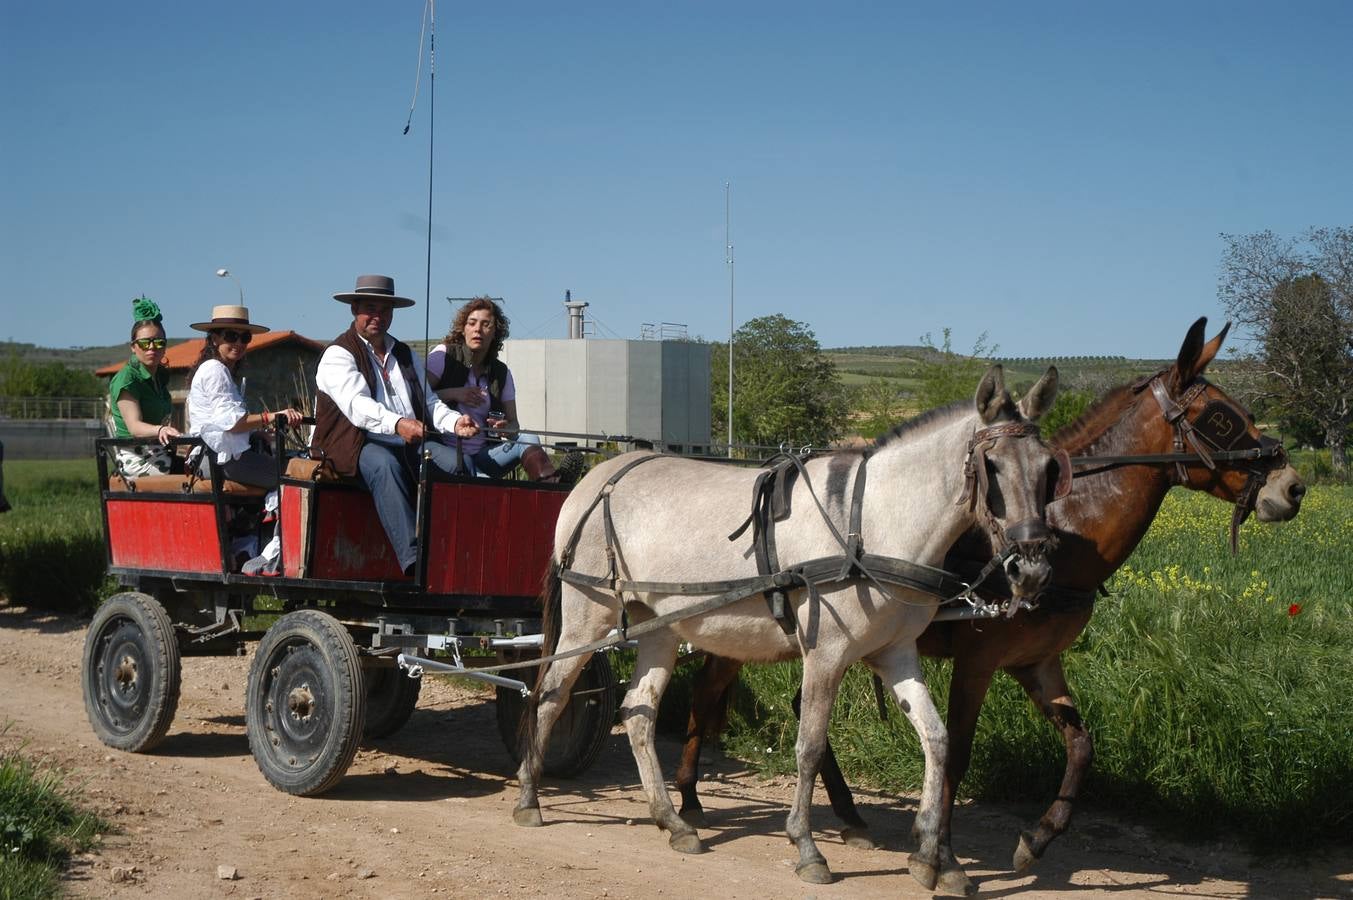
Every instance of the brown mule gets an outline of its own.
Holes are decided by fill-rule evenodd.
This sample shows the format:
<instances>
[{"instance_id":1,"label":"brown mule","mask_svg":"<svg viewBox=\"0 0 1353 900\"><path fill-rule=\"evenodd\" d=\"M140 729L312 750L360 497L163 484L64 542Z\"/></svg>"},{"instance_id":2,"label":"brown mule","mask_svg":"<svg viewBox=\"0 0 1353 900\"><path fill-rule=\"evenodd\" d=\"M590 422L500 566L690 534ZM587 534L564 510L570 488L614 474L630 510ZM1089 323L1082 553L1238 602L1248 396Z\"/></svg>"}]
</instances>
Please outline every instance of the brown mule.
<instances>
[{"instance_id":1,"label":"brown mule","mask_svg":"<svg viewBox=\"0 0 1353 900\"><path fill-rule=\"evenodd\" d=\"M980 622L934 621L918 639L918 650L927 656L953 658L947 722L950 752L945 771L943 828L946 841L956 789L968 768L978 716L992 677L1001 668L1015 678L1064 740L1067 755L1064 777L1056 799L1032 832L1021 833L1012 864L1016 871L1026 871L1068 826L1073 803L1093 758L1093 742L1079 715L1059 657L1091 620L1094 591L1120 567L1144 536L1170 487L1179 484L1237 504L1236 526L1252 509L1263 522L1285 521L1297 514L1305 488L1280 451L1259 462L1203 461L1223 429L1228 446L1262 445L1251 418L1233 399L1201 377L1225 338L1227 329L1205 343L1203 317L1190 328L1175 363L1156 377L1115 389L1053 439L1053 444L1073 456L1107 457L1134 454L1167 454L1201 445L1204 453L1186 464L1106 464L1078 472L1071 495L1049 507L1048 520L1060 541L1052 556L1055 588L1090 598L1087 602L1066 604L1044 600L1039 608ZM675 781L682 796L681 816L695 823L704 819L696 788L701 740L722 719L726 695L742 663L710 656L696 680L686 743ZM873 846L829 745L819 772L848 844ZM944 567L956 570L967 560L990 557L981 537L969 532L951 550ZM1196 444L1199 432L1207 443Z\"/></svg>"}]
</instances>

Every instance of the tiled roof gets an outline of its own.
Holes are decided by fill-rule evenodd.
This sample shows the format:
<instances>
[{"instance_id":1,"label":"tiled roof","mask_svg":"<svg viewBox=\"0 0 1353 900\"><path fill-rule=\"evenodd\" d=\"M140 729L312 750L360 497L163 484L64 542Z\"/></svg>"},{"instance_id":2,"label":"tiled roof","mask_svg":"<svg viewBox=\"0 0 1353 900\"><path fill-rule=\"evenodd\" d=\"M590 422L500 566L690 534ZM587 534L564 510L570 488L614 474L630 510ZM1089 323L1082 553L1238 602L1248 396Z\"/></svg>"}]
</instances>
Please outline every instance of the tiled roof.
<instances>
[{"instance_id":1,"label":"tiled roof","mask_svg":"<svg viewBox=\"0 0 1353 900\"><path fill-rule=\"evenodd\" d=\"M167 348L163 365L170 371L190 369L197 359L205 343L205 338L186 341ZM289 343L296 343L320 353L324 348L324 344L304 336L294 331L273 331L255 335L249 346L250 352L278 344ZM110 377L116 374L126 362L124 361L99 368L94 374L104 377Z\"/></svg>"}]
</instances>

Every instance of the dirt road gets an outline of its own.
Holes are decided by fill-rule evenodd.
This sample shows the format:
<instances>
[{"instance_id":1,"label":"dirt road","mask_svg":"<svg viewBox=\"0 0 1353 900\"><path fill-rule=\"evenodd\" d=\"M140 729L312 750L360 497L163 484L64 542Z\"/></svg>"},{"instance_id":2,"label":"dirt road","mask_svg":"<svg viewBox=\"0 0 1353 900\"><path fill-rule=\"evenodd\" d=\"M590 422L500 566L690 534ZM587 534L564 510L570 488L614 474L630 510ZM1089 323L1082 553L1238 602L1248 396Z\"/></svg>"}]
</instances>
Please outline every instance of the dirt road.
<instances>
[{"instance_id":1,"label":"dirt road","mask_svg":"<svg viewBox=\"0 0 1353 900\"><path fill-rule=\"evenodd\" d=\"M118 826L99 851L76 860L68 885L76 897L267 898L483 896L544 897L892 898L928 896L906 872L914 800L861 792L862 811L886 849L862 852L841 843L828 808L814 810L821 844L837 880L824 888L801 883L794 874L795 854L782 833L793 781L759 779L733 760L712 767L703 791L713 826L702 833L711 851L698 857L676 854L649 822L624 734L617 728L597 765L581 780L548 783L541 799L547 827L523 830L510 821L516 792L509 759L497 735L491 702L464 685L438 679L427 683L411 723L396 735L362 751L339 787L319 799L297 799L267 786L249 754L242 715L247 658L187 659L184 664L182 700L168 738L152 755L133 755L107 749L95 739L85 719L78 675L85 622L0 607L0 722L10 722L3 744L28 743L28 753L50 759L71 772L94 807ZM1353 897L1353 859L1323 857L1298 866L1258 865L1223 844L1189 846L1160 840L1130 819L1085 812L1032 876L1016 877L1007 869L1018 831L1036 819L1039 807L973 803L955 814L955 847L984 896L1060 897L1104 893L1120 898L1172 895L1219 897ZM234 867L236 880L218 878L219 866ZM669 772L676 746L664 747Z\"/></svg>"}]
</instances>

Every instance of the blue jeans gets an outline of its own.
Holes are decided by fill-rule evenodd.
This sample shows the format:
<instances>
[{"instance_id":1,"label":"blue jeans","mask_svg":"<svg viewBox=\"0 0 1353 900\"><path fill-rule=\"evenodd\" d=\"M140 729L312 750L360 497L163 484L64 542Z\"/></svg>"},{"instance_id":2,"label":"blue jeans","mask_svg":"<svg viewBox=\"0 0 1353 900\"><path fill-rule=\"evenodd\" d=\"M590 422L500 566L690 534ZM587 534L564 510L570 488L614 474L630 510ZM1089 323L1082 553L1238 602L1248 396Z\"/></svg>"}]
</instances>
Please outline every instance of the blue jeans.
<instances>
[{"instance_id":1,"label":"blue jeans","mask_svg":"<svg viewBox=\"0 0 1353 900\"><path fill-rule=\"evenodd\" d=\"M540 439L537 435L519 432L514 440L488 443L466 461L471 472L480 477L498 478L510 472L518 463L528 447L540 444Z\"/></svg>"},{"instance_id":2,"label":"blue jeans","mask_svg":"<svg viewBox=\"0 0 1353 900\"><path fill-rule=\"evenodd\" d=\"M414 505L416 498L420 446L406 444L397 437L398 444L368 437L359 455L359 471L373 498L377 513L402 570L411 575L418 555ZM431 464L447 473L454 473L458 467L459 454L453 447L431 441L426 444L429 451Z\"/></svg>"}]
</instances>

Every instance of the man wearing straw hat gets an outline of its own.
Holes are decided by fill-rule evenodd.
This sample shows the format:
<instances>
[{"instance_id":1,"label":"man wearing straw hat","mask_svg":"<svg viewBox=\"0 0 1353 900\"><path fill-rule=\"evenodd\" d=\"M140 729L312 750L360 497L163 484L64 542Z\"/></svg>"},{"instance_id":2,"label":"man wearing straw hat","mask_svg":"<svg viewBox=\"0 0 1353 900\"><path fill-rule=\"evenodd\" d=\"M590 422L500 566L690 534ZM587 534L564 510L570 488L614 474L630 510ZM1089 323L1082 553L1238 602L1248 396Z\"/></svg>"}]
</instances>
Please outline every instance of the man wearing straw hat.
<instances>
[{"instance_id":1,"label":"man wearing straw hat","mask_svg":"<svg viewBox=\"0 0 1353 900\"><path fill-rule=\"evenodd\" d=\"M458 449L436 440L425 441L425 421L442 433L470 437L479 431L472 418L450 409L428 388L421 360L407 345L388 335L394 309L412 307L416 301L395 295L392 277L377 275L358 276L355 291L333 294L335 300L349 305L353 318L352 326L332 342L320 358L316 379L318 390L313 448L321 452L340 476L360 476L374 497L377 513L404 572L412 575L417 559L417 537L414 512L419 451L425 446L431 463L449 474L460 468Z\"/></svg>"}]
</instances>

